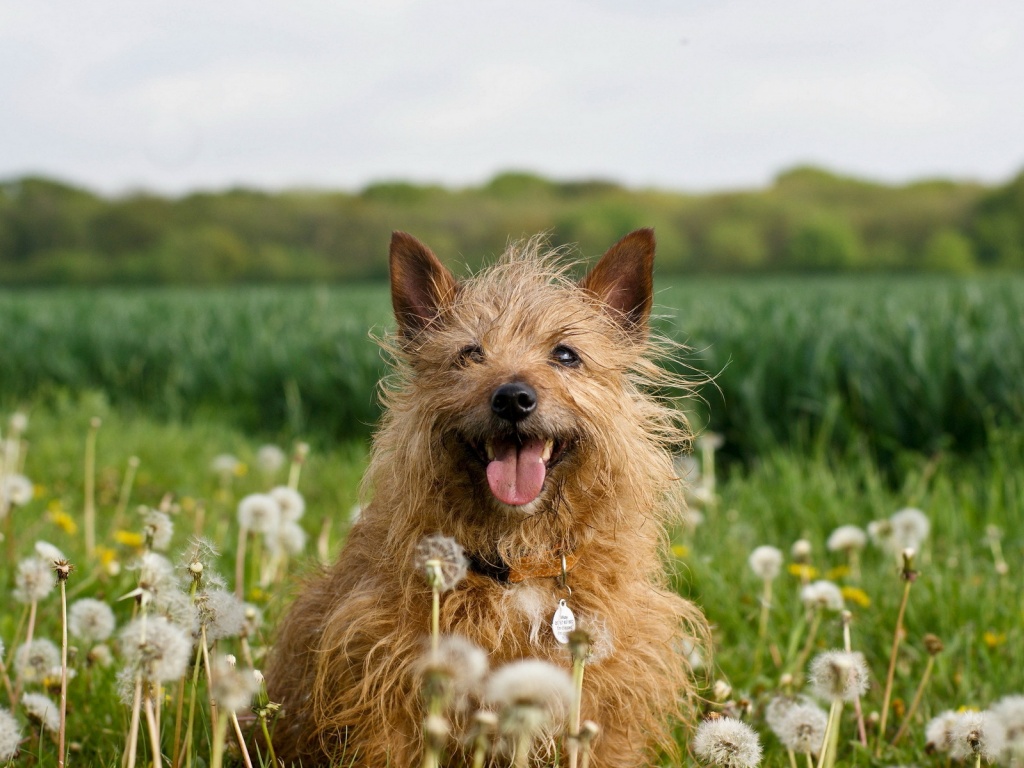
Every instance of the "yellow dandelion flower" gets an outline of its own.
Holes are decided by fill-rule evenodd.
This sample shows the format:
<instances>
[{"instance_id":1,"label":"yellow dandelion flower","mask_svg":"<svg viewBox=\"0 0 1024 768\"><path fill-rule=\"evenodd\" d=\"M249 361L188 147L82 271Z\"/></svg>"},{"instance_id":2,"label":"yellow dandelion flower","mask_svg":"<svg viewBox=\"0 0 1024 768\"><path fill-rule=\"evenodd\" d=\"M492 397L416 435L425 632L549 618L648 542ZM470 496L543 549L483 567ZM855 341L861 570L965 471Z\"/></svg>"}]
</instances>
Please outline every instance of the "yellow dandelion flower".
<instances>
[{"instance_id":1,"label":"yellow dandelion flower","mask_svg":"<svg viewBox=\"0 0 1024 768\"><path fill-rule=\"evenodd\" d=\"M55 509L51 508L47 513L48 519L65 533L69 535L73 535L78 531L78 526L74 518L62 509Z\"/></svg>"},{"instance_id":2,"label":"yellow dandelion flower","mask_svg":"<svg viewBox=\"0 0 1024 768\"><path fill-rule=\"evenodd\" d=\"M1007 637L1007 633L996 633L990 630L986 630L983 635L983 641L991 650L1006 643Z\"/></svg>"},{"instance_id":3,"label":"yellow dandelion flower","mask_svg":"<svg viewBox=\"0 0 1024 768\"><path fill-rule=\"evenodd\" d=\"M266 601L267 596L263 589L257 586L253 586L249 591L248 600L257 603Z\"/></svg>"},{"instance_id":4,"label":"yellow dandelion flower","mask_svg":"<svg viewBox=\"0 0 1024 768\"><path fill-rule=\"evenodd\" d=\"M234 475L238 477L245 477L248 473L248 465L243 462L238 462L235 466L233 470Z\"/></svg>"},{"instance_id":5,"label":"yellow dandelion flower","mask_svg":"<svg viewBox=\"0 0 1024 768\"><path fill-rule=\"evenodd\" d=\"M132 547L141 547L144 543L145 539L141 533L124 530L119 530L114 533L114 540L121 545Z\"/></svg>"},{"instance_id":6,"label":"yellow dandelion flower","mask_svg":"<svg viewBox=\"0 0 1024 768\"><path fill-rule=\"evenodd\" d=\"M671 548L672 555L677 558L684 558L688 556L689 550L687 546L682 544L673 544Z\"/></svg>"},{"instance_id":7,"label":"yellow dandelion flower","mask_svg":"<svg viewBox=\"0 0 1024 768\"><path fill-rule=\"evenodd\" d=\"M842 565L831 568L826 574L826 580L837 581L849 575L851 571L849 566L845 565Z\"/></svg>"},{"instance_id":8,"label":"yellow dandelion flower","mask_svg":"<svg viewBox=\"0 0 1024 768\"><path fill-rule=\"evenodd\" d=\"M195 510L196 506L196 501L193 497L185 496L180 499L180 507L183 512L191 512Z\"/></svg>"},{"instance_id":9,"label":"yellow dandelion flower","mask_svg":"<svg viewBox=\"0 0 1024 768\"><path fill-rule=\"evenodd\" d=\"M818 569L810 565L796 563L792 563L788 565L787 569L790 574L805 580L811 580L816 578L819 573Z\"/></svg>"},{"instance_id":10,"label":"yellow dandelion flower","mask_svg":"<svg viewBox=\"0 0 1024 768\"><path fill-rule=\"evenodd\" d=\"M865 591L857 587L845 586L841 588L841 593L844 599L852 602L862 607L869 607L871 604L871 600Z\"/></svg>"}]
</instances>

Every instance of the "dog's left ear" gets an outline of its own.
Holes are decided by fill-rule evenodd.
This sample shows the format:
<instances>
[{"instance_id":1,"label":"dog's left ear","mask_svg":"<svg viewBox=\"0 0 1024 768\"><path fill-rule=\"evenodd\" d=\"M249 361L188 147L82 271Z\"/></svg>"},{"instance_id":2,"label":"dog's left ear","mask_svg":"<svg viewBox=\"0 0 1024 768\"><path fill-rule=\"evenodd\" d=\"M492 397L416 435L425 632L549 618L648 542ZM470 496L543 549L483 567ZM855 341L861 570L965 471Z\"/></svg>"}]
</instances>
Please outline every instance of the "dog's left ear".
<instances>
[{"instance_id":1,"label":"dog's left ear","mask_svg":"<svg viewBox=\"0 0 1024 768\"><path fill-rule=\"evenodd\" d=\"M392 300L394 312L400 330L407 338L411 338L425 328L438 317L444 307L451 303L458 289L457 281L426 245L407 233L397 231L392 234L389 258Z\"/></svg>"},{"instance_id":2,"label":"dog's left ear","mask_svg":"<svg viewBox=\"0 0 1024 768\"><path fill-rule=\"evenodd\" d=\"M621 326L632 336L643 338L647 332L647 324L653 301L653 265L655 250L655 241L653 229L647 228L632 232L613 245L581 281L581 287L594 293L605 303Z\"/></svg>"}]
</instances>

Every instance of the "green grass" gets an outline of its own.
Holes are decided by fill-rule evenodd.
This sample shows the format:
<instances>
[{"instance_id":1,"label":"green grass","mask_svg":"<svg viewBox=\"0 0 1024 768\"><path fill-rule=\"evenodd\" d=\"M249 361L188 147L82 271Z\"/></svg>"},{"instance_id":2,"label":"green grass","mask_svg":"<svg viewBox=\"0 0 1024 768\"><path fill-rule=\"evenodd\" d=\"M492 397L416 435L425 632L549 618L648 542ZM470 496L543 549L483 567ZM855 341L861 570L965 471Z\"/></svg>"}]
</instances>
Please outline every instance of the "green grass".
<instances>
[{"instance_id":1,"label":"green grass","mask_svg":"<svg viewBox=\"0 0 1024 768\"><path fill-rule=\"evenodd\" d=\"M877 759L851 743L854 733L851 707L845 710L839 761L855 765L942 764L945 758L923 756L923 721L946 708L985 707L1001 696L1024 691L1024 669L1017 660L1024 638L1020 613L1024 594L1019 572L1024 546L1018 524L1024 513L1024 432L999 428L992 431L984 448L968 457L899 451L884 468L856 444L844 452L777 447L756 454L746 467L718 480L719 501L703 510L704 521L693 530L677 531L675 558L668 565L678 589L701 604L714 627L715 653L702 693L710 698L712 682L725 679L733 686L729 702L707 706L712 709L750 704L746 719L760 732L766 751L764 766L788 766L787 756L763 723L763 706L778 687L781 672L764 652L757 666L760 585L746 563L753 547L769 543L787 552L797 538L812 542L812 563L824 576L842 561L823 547L830 530L842 523L865 525L910 504L922 508L931 518L932 533L918 557L919 579L913 586L905 622L907 634L897 659L894 698L904 704L910 700L924 665L923 634L936 633L946 644L909 738ZM98 434L98 495L101 542L127 567L133 549L113 542L114 527L138 531L138 518L132 510L117 524L112 518L124 469L131 455L142 460L131 504L157 505L166 492L179 504L172 560L192 530L198 506L206 508L204 532L221 546L221 572L231 580L236 530L234 500L284 478L263 478L254 469L254 457L261 440L218 421L156 419L115 409L101 396L46 398L31 409L25 472L37 485L36 499L15 512L14 552L0 571L9 585L15 560L30 554L34 540L43 539L61 547L79 567L69 585L75 596L93 596L111 603L122 626L131 616L131 601L116 600L134 587L134 573L125 567L116 575L94 573L83 556L81 534L83 447L90 417L104 420ZM70 683L68 725L73 765L119 766L128 714L114 692L114 669L86 668L81 652L72 660L79 673ZM878 711L902 586L893 557L869 546L863 556L861 581L835 575L836 581L862 589L869 605L851 603L854 648L865 652L873 682L864 704L865 712ZM327 520L327 549L330 557L341 543L365 459L364 443L343 443L313 451L299 484L309 506L302 523L311 537L307 550L312 560ZM798 597L799 579L784 572L777 580L768 638L783 659L804 641L805 614ZM226 495L209 469L211 458L224 451L236 454L249 468ZM287 586L250 595L265 608L268 622L256 645L257 661L287 599ZM37 635L59 641L58 598L54 593L41 605ZM1010 574L999 576L983 533L986 525L999 525ZM10 600L0 614L0 636L10 648L22 611ZM840 623L832 614L823 623L813 652L841 645ZM61 508L80 524L76 534L60 529L52 515ZM45 737L37 765L56 765L55 745ZM209 753L205 718L194 742L203 758ZM32 738L18 764L32 765L38 742ZM172 706L164 710L164 734L170 734Z\"/></svg>"},{"instance_id":2,"label":"green grass","mask_svg":"<svg viewBox=\"0 0 1024 768\"><path fill-rule=\"evenodd\" d=\"M692 347L685 363L716 379L692 405L696 421L728 436L727 456L748 462L779 444L813 450L816 440L842 449L859 439L884 462L903 450L968 452L983 448L995 428L1024 422L1024 277L1007 276L965 279L915 277L694 279L660 288L657 298L663 332ZM113 289L0 292L0 336L6 341L0 360L0 404L11 410L23 401L100 390L123 412L141 412L173 419L219 419L261 436L287 440L296 436L323 443L367 436L378 415L374 390L385 364L366 329L382 332L391 324L386 285L372 283L332 288L255 288L211 291Z\"/></svg>"}]
</instances>

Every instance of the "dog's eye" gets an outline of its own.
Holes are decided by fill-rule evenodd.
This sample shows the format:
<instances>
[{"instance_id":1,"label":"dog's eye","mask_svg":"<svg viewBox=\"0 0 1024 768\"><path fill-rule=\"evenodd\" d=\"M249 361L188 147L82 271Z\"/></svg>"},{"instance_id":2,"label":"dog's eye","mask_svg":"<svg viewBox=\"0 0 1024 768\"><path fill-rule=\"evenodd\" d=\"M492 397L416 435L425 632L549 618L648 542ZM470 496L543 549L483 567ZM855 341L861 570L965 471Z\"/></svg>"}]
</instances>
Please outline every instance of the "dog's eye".
<instances>
[{"instance_id":1,"label":"dog's eye","mask_svg":"<svg viewBox=\"0 0 1024 768\"><path fill-rule=\"evenodd\" d=\"M484 353L482 349L479 345L471 344L462 348L458 353L456 359L456 363L460 366L464 366L473 363L479 363L484 361Z\"/></svg>"},{"instance_id":2,"label":"dog's eye","mask_svg":"<svg viewBox=\"0 0 1024 768\"><path fill-rule=\"evenodd\" d=\"M579 366L582 362L577 352L568 346L560 344L554 348L551 354L552 361L560 366L573 368Z\"/></svg>"}]
</instances>

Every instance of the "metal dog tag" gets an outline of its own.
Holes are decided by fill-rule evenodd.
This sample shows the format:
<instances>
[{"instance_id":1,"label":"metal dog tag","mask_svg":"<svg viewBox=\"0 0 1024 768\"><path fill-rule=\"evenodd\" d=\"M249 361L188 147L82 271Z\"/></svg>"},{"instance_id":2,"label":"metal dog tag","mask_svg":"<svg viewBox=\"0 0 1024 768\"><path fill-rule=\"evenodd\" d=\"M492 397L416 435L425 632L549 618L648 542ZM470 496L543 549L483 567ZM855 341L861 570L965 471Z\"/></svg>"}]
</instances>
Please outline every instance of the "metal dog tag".
<instances>
[{"instance_id":1,"label":"metal dog tag","mask_svg":"<svg viewBox=\"0 0 1024 768\"><path fill-rule=\"evenodd\" d=\"M554 636L558 643L565 645L569 642L568 635L576 629L576 622L575 617L572 611L567 605L566 600L561 599L551 621L551 625Z\"/></svg>"}]
</instances>

